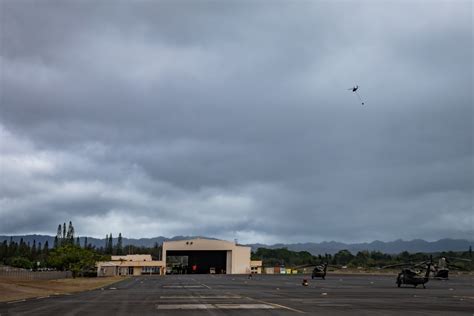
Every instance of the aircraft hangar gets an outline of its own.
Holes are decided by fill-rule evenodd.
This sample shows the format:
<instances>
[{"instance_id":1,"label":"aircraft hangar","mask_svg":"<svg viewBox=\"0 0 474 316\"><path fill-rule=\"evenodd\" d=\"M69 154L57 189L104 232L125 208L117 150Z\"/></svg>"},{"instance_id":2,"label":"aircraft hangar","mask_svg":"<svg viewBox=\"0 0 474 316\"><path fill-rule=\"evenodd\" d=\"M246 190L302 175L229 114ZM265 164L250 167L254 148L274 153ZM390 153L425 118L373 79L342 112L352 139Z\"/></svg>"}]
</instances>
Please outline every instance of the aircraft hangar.
<instances>
[{"instance_id":1,"label":"aircraft hangar","mask_svg":"<svg viewBox=\"0 0 474 316\"><path fill-rule=\"evenodd\" d=\"M247 274L251 272L251 247L237 245L236 243L222 240L204 239L197 238L197 239L182 240L176 241L163 241L162 256L163 263L167 270L167 273L205 274L209 273L224 274Z\"/></svg>"}]
</instances>

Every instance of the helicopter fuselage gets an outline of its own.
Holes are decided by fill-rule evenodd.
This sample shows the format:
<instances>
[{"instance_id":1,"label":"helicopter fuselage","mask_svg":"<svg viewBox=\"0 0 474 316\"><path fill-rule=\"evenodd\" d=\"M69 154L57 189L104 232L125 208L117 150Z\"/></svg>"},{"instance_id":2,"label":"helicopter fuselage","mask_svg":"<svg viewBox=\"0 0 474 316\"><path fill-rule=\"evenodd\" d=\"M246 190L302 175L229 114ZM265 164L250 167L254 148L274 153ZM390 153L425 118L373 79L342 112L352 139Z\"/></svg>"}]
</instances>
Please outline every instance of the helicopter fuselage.
<instances>
[{"instance_id":1,"label":"helicopter fuselage","mask_svg":"<svg viewBox=\"0 0 474 316\"><path fill-rule=\"evenodd\" d=\"M327 264L323 264L325 265L315 267L312 273L312 279L316 278L314 277L319 277L323 279L324 281L326 274L327 268Z\"/></svg>"},{"instance_id":2,"label":"helicopter fuselage","mask_svg":"<svg viewBox=\"0 0 474 316\"><path fill-rule=\"evenodd\" d=\"M424 289L425 288L425 284L429 281L429 266L426 275L423 276L418 274L412 270L410 269L404 269L398 274L396 282L398 287L401 287L402 284L407 285L412 285L415 287L419 286L417 285L422 285Z\"/></svg>"}]
</instances>

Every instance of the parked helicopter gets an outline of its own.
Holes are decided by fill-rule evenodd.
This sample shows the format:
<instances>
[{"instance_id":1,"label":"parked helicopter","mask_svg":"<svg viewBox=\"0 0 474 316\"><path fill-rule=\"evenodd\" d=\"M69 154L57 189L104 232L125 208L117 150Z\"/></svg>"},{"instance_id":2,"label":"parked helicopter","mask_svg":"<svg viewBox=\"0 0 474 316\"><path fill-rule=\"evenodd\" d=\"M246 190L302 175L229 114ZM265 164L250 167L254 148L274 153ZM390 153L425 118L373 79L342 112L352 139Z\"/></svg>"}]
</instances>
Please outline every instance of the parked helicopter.
<instances>
[{"instance_id":1,"label":"parked helicopter","mask_svg":"<svg viewBox=\"0 0 474 316\"><path fill-rule=\"evenodd\" d=\"M315 267L312 272L312 279L316 278L314 277L319 277L325 280L325 277L327 272L328 262L325 262L325 263L315 266Z\"/></svg>"},{"instance_id":2,"label":"parked helicopter","mask_svg":"<svg viewBox=\"0 0 474 316\"><path fill-rule=\"evenodd\" d=\"M449 273L451 267L451 269L462 270L466 270L466 269L453 263L450 262L455 261L461 261L472 262L472 260L463 258L441 256L438 261L438 264L433 264L432 269L431 267L432 276L434 279L443 280L448 280L449 278Z\"/></svg>"},{"instance_id":3,"label":"parked helicopter","mask_svg":"<svg viewBox=\"0 0 474 316\"><path fill-rule=\"evenodd\" d=\"M425 284L429 281L429 277L431 270L432 262L431 257L430 260L417 264L410 263L406 263L391 265L382 268L398 267L402 267L401 272L397 276L396 283L399 288L402 285L412 285L416 288L418 285L422 285L426 289ZM421 267L426 270L424 275L419 271L414 270L417 267Z\"/></svg>"},{"instance_id":4,"label":"parked helicopter","mask_svg":"<svg viewBox=\"0 0 474 316\"><path fill-rule=\"evenodd\" d=\"M412 269L408 268L405 268L398 274L396 282L398 287L401 287L402 284L414 285L415 289L418 285L422 284L423 288L426 288L425 285L429 280L430 269L431 263L429 263L424 276L420 275L421 274L417 272Z\"/></svg>"},{"instance_id":5,"label":"parked helicopter","mask_svg":"<svg viewBox=\"0 0 474 316\"><path fill-rule=\"evenodd\" d=\"M330 265L329 264L328 257L326 254L326 260L320 264L315 266L314 264L307 264L295 267L293 268L295 269L299 269L309 267L314 267L311 277L312 279L317 278L322 278L324 281L327 273L327 269Z\"/></svg>"}]
</instances>

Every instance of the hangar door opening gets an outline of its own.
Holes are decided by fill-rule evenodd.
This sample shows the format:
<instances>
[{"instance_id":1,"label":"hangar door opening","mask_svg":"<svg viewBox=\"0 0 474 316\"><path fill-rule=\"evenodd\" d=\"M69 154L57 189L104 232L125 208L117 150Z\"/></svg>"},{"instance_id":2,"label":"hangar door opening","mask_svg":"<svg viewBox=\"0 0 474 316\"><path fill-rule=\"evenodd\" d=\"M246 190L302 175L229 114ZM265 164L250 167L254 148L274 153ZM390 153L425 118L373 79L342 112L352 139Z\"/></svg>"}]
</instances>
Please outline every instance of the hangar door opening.
<instances>
[{"instance_id":1,"label":"hangar door opening","mask_svg":"<svg viewBox=\"0 0 474 316\"><path fill-rule=\"evenodd\" d=\"M190 274L208 274L212 273L221 274L226 274L227 255L227 251L193 251L171 250L166 252L167 273Z\"/></svg>"}]
</instances>

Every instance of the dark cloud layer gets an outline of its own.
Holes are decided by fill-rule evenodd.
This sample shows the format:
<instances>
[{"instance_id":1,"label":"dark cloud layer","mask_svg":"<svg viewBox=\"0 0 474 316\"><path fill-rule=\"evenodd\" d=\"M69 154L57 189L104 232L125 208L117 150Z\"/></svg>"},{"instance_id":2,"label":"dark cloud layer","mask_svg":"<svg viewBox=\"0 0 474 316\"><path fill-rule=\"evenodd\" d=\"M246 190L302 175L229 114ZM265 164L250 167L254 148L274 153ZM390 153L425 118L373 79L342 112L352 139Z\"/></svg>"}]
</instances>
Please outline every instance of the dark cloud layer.
<instances>
[{"instance_id":1,"label":"dark cloud layer","mask_svg":"<svg viewBox=\"0 0 474 316\"><path fill-rule=\"evenodd\" d=\"M40 232L53 233L57 223L72 219L79 233L100 236L111 231L133 237L162 235L195 234L252 242L309 241L365 241L375 239L473 237L473 121L472 78L473 64L472 1L437 1L431 6L424 1L358 2L188 2L95 2L19 1L1 0L0 161L0 234ZM363 107L347 89L354 84L358 84L367 106Z\"/></svg>"}]
</instances>

